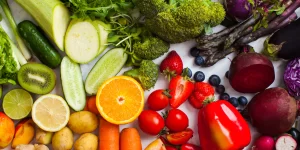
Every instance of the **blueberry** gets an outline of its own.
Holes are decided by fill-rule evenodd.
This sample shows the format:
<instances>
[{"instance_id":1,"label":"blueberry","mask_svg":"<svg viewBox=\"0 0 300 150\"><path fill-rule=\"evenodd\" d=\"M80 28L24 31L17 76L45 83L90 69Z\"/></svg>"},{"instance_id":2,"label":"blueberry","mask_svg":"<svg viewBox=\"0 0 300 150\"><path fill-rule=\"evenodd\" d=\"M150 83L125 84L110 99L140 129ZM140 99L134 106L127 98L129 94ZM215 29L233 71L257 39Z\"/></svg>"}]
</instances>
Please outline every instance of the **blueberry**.
<instances>
[{"instance_id":1,"label":"blueberry","mask_svg":"<svg viewBox=\"0 0 300 150\"><path fill-rule=\"evenodd\" d=\"M230 95L227 93L223 93L220 95L220 99L223 100L229 100L230 99Z\"/></svg>"},{"instance_id":2,"label":"blueberry","mask_svg":"<svg viewBox=\"0 0 300 150\"><path fill-rule=\"evenodd\" d=\"M239 103L238 104L238 99L236 97L232 97L228 100L234 107L238 107Z\"/></svg>"},{"instance_id":3,"label":"blueberry","mask_svg":"<svg viewBox=\"0 0 300 150\"><path fill-rule=\"evenodd\" d=\"M195 59L195 64L199 66L203 65L205 62L202 56L197 56Z\"/></svg>"},{"instance_id":4,"label":"blueberry","mask_svg":"<svg viewBox=\"0 0 300 150\"><path fill-rule=\"evenodd\" d=\"M211 77L210 75L209 82L212 86L218 86L221 82L221 81L220 77L216 75L212 75Z\"/></svg>"},{"instance_id":5,"label":"blueberry","mask_svg":"<svg viewBox=\"0 0 300 150\"><path fill-rule=\"evenodd\" d=\"M190 49L190 55L194 57L200 56L199 55L200 51L198 51L200 50L195 47L194 47Z\"/></svg>"},{"instance_id":6,"label":"blueberry","mask_svg":"<svg viewBox=\"0 0 300 150\"><path fill-rule=\"evenodd\" d=\"M225 92L225 88L224 85L218 85L216 88L216 92L219 94L221 94Z\"/></svg>"},{"instance_id":7,"label":"blueberry","mask_svg":"<svg viewBox=\"0 0 300 150\"><path fill-rule=\"evenodd\" d=\"M193 77L196 82L201 82L205 80L205 74L201 71L197 71L194 75L194 77Z\"/></svg>"},{"instance_id":8,"label":"blueberry","mask_svg":"<svg viewBox=\"0 0 300 150\"><path fill-rule=\"evenodd\" d=\"M228 80L229 76L229 71L227 71L225 75L225 76Z\"/></svg>"},{"instance_id":9,"label":"blueberry","mask_svg":"<svg viewBox=\"0 0 300 150\"><path fill-rule=\"evenodd\" d=\"M238 99L238 103L242 106L246 106L248 102L247 98L243 96L240 96Z\"/></svg>"},{"instance_id":10,"label":"blueberry","mask_svg":"<svg viewBox=\"0 0 300 150\"><path fill-rule=\"evenodd\" d=\"M185 70L186 71L186 75L190 78L192 77L192 73L191 69L187 67L188 68L184 68L182 71L182 74Z\"/></svg>"}]
</instances>

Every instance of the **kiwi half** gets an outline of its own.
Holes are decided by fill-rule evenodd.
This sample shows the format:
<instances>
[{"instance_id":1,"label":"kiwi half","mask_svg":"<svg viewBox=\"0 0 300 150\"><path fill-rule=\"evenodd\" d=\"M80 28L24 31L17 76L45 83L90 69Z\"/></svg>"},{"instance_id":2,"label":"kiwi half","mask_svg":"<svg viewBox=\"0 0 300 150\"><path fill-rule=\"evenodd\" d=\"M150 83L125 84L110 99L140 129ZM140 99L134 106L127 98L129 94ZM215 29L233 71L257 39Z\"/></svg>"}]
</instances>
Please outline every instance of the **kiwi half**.
<instances>
[{"instance_id":1,"label":"kiwi half","mask_svg":"<svg viewBox=\"0 0 300 150\"><path fill-rule=\"evenodd\" d=\"M36 63L28 63L24 65L23 65L18 72L17 79L18 77L18 81L21 87L30 92L37 94L45 94L49 93L54 89L56 81L56 76L53 70L46 66L42 64Z\"/></svg>"}]
</instances>

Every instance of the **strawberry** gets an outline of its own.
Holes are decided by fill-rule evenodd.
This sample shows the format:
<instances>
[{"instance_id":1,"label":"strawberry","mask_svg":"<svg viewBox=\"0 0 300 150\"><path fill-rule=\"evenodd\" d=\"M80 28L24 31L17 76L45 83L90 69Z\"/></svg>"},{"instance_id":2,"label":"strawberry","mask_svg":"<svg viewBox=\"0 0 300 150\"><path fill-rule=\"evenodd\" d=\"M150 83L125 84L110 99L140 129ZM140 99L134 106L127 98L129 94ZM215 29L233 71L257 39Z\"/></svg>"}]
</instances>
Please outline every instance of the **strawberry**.
<instances>
[{"instance_id":1,"label":"strawberry","mask_svg":"<svg viewBox=\"0 0 300 150\"><path fill-rule=\"evenodd\" d=\"M182 73L183 68L183 64L182 60L179 55L178 55L176 51L172 50L162 62L161 61L160 68L160 72L166 75L168 78L173 77Z\"/></svg>"},{"instance_id":2,"label":"strawberry","mask_svg":"<svg viewBox=\"0 0 300 150\"><path fill-rule=\"evenodd\" d=\"M195 108L198 109L200 109L206 101L210 101L214 100L214 88L209 84L205 82L196 82L194 85L194 90L190 96L189 99L190 104Z\"/></svg>"},{"instance_id":3,"label":"strawberry","mask_svg":"<svg viewBox=\"0 0 300 150\"><path fill-rule=\"evenodd\" d=\"M177 75L170 80L169 87L171 98L169 101L170 101L170 106L173 108L178 108L181 104L185 102L193 91L194 87L194 83L191 81L189 77L185 76L183 76Z\"/></svg>"}]
</instances>

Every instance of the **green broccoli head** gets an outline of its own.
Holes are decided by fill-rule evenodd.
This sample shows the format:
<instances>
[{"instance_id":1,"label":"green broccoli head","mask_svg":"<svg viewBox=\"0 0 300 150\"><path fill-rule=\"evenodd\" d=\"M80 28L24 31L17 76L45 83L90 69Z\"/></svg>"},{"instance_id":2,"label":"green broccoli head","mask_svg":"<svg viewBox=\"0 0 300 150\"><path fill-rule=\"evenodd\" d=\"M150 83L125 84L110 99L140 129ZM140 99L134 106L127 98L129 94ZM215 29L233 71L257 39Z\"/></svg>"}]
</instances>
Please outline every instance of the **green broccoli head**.
<instances>
[{"instance_id":1,"label":"green broccoli head","mask_svg":"<svg viewBox=\"0 0 300 150\"><path fill-rule=\"evenodd\" d=\"M191 27L187 27L180 25L172 15L170 12L163 12L161 13L160 13L155 17L151 19L147 19L145 23L145 25L148 29L159 37L170 43L176 43L183 42L190 39L194 38L198 36L203 32L204 26L202 25Z\"/></svg>"},{"instance_id":2,"label":"green broccoli head","mask_svg":"<svg viewBox=\"0 0 300 150\"><path fill-rule=\"evenodd\" d=\"M134 42L133 49L134 55L137 55L135 56L141 59L150 60L151 60L155 59L159 57L165 53L169 50L170 44L158 38L154 37L150 37L143 40L144 41L139 41L135 43Z\"/></svg>"},{"instance_id":3,"label":"green broccoli head","mask_svg":"<svg viewBox=\"0 0 300 150\"><path fill-rule=\"evenodd\" d=\"M144 90L148 90L153 87L154 87L156 82L158 78L159 71L158 67L153 61L149 60L143 60L141 63L140 67L124 72L124 75L129 76L137 80L141 85Z\"/></svg>"},{"instance_id":4,"label":"green broccoli head","mask_svg":"<svg viewBox=\"0 0 300 150\"><path fill-rule=\"evenodd\" d=\"M214 26L218 25L224 20L225 16L225 11L223 7L220 3L209 1L211 0L176 0L175 4L168 4L163 0L139 0L140 5L137 5L141 11L142 14L146 16L146 20L145 25L150 31L169 43L174 43L183 42L194 38L200 35L203 31L205 25ZM160 11L154 11L157 13L151 13L149 5L151 5L152 9ZM171 1L174 3L174 0Z\"/></svg>"}]
</instances>

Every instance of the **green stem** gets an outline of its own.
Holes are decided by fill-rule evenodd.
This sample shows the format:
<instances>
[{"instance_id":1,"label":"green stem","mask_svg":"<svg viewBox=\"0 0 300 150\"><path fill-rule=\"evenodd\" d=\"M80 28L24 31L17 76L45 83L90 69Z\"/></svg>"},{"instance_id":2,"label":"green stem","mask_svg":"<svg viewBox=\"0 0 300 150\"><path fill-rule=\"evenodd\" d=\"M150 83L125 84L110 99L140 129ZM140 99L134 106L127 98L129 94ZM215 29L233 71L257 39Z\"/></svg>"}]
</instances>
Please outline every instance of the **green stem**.
<instances>
[{"instance_id":1,"label":"green stem","mask_svg":"<svg viewBox=\"0 0 300 150\"><path fill-rule=\"evenodd\" d=\"M14 34L20 50L21 50L21 52L26 59L27 60L29 60L31 58L31 54L30 52L25 45L25 44L21 38L19 33L18 32L17 26L12 15L7 2L6 0L0 0L0 4L6 16L11 27Z\"/></svg>"}]
</instances>

